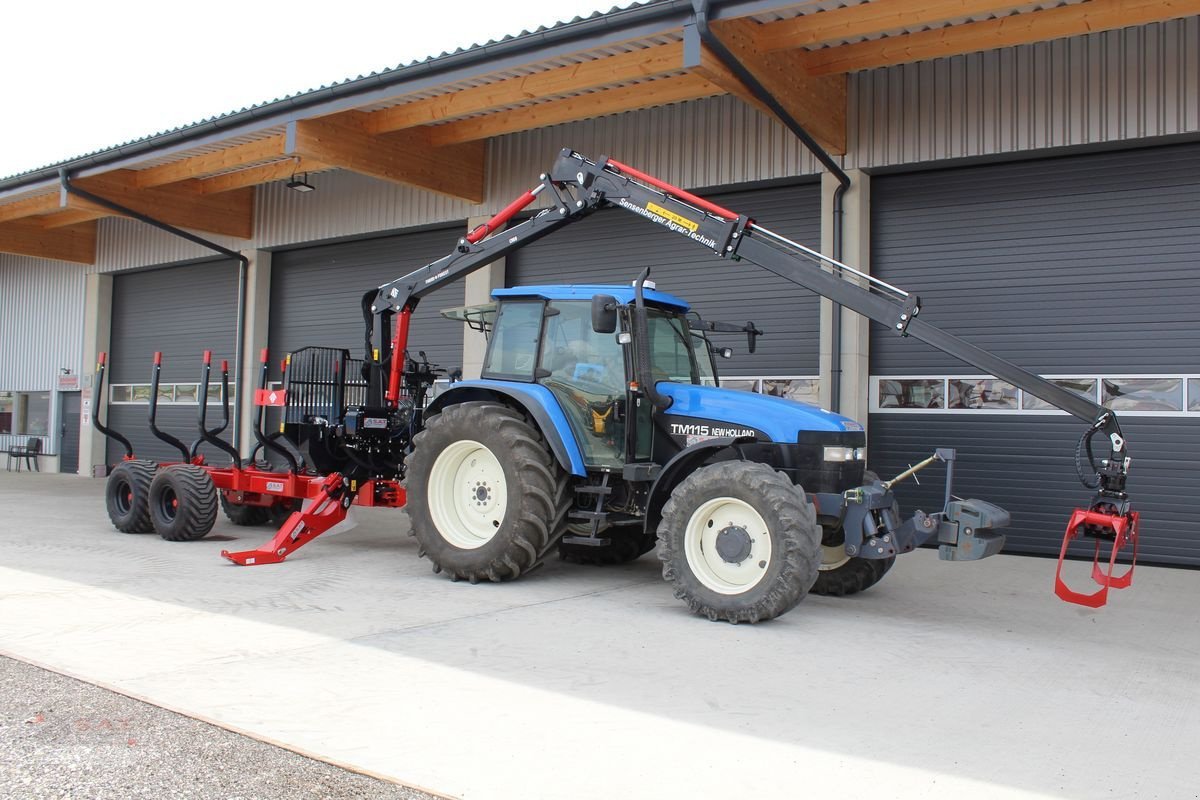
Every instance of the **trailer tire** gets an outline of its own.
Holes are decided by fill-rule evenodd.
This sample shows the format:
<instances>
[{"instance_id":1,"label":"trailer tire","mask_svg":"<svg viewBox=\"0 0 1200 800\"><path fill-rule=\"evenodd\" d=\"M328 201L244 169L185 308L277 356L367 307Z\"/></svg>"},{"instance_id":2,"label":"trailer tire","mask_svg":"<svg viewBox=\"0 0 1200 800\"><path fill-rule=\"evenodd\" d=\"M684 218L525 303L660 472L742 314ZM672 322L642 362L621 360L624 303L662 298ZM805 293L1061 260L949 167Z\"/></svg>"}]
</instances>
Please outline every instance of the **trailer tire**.
<instances>
[{"instance_id":1,"label":"trailer tire","mask_svg":"<svg viewBox=\"0 0 1200 800\"><path fill-rule=\"evenodd\" d=\"M838 542L844 542L842 531L824 531L822 543L822 564L817 579L810 592L821 596L846 596L860 592L879 582L895 563L895 556L884 559L869 559L845 556L843 547L841 557L835 557L834 551ZM864 472L864 484L880 481L878 475L870 470Z\"/></svg>"},{"instance_id":2,"label":"trailer tire","mask_svg":"<svg viewBox=\"0 0 1200 800\"><path fill-rule=\"evenodd\" d=\"M148 503L151 484L155 476L156 464L148 460L123 461L114 468L107 480L105 490L106 509L114 527L122 533L147 533L153 530Z\"/></svg>"},{"instance_id":3,"label":"trailer tire","mask_svg":"<svg viewBox=\"0 0 1200 800\"><path fill-rule=\"evenodd\" d=\"M211 531L216 519L218 504L218 493L211 478L205 470L197 466L184 464L176 464L159 471L150 487L149 502L150 516L156 532L166 541L195 541L203 538Z\"/></svg>"},{"instance_id":4,"label":"trailer tire","mask_svg":"<svg viewBox=\"0 0 1200 800\"><path fill-rule=\"evenodd\" d=\"M413 451L408 460L408 507L413 535L417 538L421 555L430 559L435 572L445 572L451 580L500 582L514 579L540 565L547 552L561 535L569 503L568 480L540 433L517 410L491 402L466 402L448 407L425 420L425 428L413 438Z\"/></svg>"},{"instance_id":5,"label":"trailer tire","mask_svg":"<svg viewBox=\"0 0 1200 800\"><path fill-rule=\"evenodd\" d=\"M816 579L820 560L820 531L814 506L809 502L803 489L766 464L731 460L697 469L675 487L664 509L658 530L659 552L664 578L673 583L675 597L684 600L692 611L714 621L753 622L776 618L801 602Z\"/></svg>"},{"instance_id":6,"label":"trailer tire","mask_svg":"<svg viewBox=\"0 0 1200 800\"><path fill-rule=\"evenodd\" d=\"M246 505L230 500L226 492L220 492L219 497L221 508L227 518L236 526L257 526L265 524L271 517L271 508L263 506Z\"/></svg>"}]
</instances>

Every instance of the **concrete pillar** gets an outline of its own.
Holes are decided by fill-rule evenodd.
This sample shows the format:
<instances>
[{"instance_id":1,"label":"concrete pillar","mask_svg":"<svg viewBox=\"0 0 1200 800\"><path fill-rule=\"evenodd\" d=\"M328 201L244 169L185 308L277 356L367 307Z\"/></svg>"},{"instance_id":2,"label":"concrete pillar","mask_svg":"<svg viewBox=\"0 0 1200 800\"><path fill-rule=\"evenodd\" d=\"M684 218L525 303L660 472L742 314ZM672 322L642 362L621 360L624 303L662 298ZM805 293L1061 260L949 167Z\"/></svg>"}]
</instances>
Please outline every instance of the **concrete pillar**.
<instances>
[{"instance_id":1,"label":"concrete pillar","mask_svg":"<svg viewBox=\"0 0 1200 800\"><path fill-rule=\"evenodd\" d=\"M866 425L869 402L869 320L858 314L843 308L841 331L841 413ZM843 198L843 262L865 273L870 273L870 177L860 170L847 170L852 185ZM832 302L823 298L821 302L820 374L821 378L821 405L829 407L834 376L832 372ZM830 173L822 175L822 252L833 254L833 197L839 183Z\"/></svg>"},{"instance_id":2,"label":"concrete pillar","mask_svg":"<svg viewBox=\"0 0 1200 800\"><path fill-rule=\"evenodd\" d=\"M264 250L248 250L241 253L249 259L246 290L246 309L244 323L244 344L241 360L241 374L237 378L237 401L242 414L242 429L238 446L244 457L248 456L254 447L255 441L252 433L257 411L253 401L260 375L261 351L268 343L272 253ZM277 360L281 354L270 354L271 358Z\"/></svg>"},{"instance_id":3,"label":"concrete pillar","mask_svg":"<svg viewBox=\"0 0 1200 800\"><path fill-rule=\"evenodd\" d=\"M464 304L471 305L486 303L490 300L492 290L504 287L506 276L506 259L502 258L466 276L464 283ZM483 334L463 324L463 376L465 380L479 377L486 349L486 340ZM468 231L487 221L491 216L479 216L468 219Z\"/></svg>"},{"instance_id":4,"label":"concrete pillar","mask_svg":"<svg viewBox=\"0 0 1200 800\"><path fill-rule=\"evenodd\" d=\"M100 352L108 352L110 347L112 296L112 275L93 273L85 276L85 292L81 392L81 408L78 475L88 477L92 476L94 467L106 465L106 438L92 428L92 414L103 413L102 420L107 420L107 396L97 396L94 384L94 370Z\"/></svg>"}]
</instances>

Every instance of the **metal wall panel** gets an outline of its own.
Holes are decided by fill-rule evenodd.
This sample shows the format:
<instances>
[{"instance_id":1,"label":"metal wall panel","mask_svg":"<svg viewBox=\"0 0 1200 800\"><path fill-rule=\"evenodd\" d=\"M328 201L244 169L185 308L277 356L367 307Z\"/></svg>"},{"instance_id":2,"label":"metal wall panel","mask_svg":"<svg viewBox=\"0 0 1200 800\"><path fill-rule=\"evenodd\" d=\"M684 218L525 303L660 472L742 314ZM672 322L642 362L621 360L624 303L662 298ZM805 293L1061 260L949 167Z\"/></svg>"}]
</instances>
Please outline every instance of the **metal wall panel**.
<instances>
[{"instance_id":1,"label":"metal wall panel","mask_svg":"<svg viewBox=\"0 0 1200 800\"><path fill-rule=\"evenodd\" d=\"M608 155L684 188L709 187L813 174L819 170L815 160L782 125L734 98L726 96L597 118L503 136L493 141L489 173L488 200L497 209L536 183L537 177L549 167L561 149L567 146L593 159Z\"/></svg>"},{"instance_id":2,"label":"metal wall panel","mask_svg":"<svg viewBox=\"0 0 1200 800\"><path fill-rule=\"evenodd\" d=\"M919 293L925 302L922 317L1038 373L1119 376L1194 373L1200 363L1200 331L1195 312L1200 303L1200 145L1195 144L875 178L873 182L873 272L883 279ZM882 474L895 474L939 445L959 448L960 495L991 499L1014 513L1009 551L1056 553L1070 507L1086 502L1090 493L1075 480L1074 446L1087 425L1066 416L957 414L878 413L870 415L870 464ZM1141 558L1155 562L1200 564L1200 537L1195 536L1195 496L1191 484L1200 443L1200 414L1183 417L1122 417L1134 464L1128 486L1143 519ZM972 375L978 371L926 346L873 329L870 368L874 375ZM904 502L940 508L938 480L904 490Z\"/></svg>"},{"instance_id":3,"label":"metal wall panel","mask_svg":"<svg viewBox=\"0 0 1200 800\"><path fill-rule=\"evenodd\" d=\"M105 273L198 259L209 259L215 256L213 251L137 221L123 218L110 217L99 220L97 248L97 263L87 271ZM199 232L200 235L234 251L253 249L253 243L231 237Z\"/></svg>"},{"instance_id":4,"label":"metal wall panel","mask_svg":"<svg viewBox=\"0 0 1200 800\"><path fill-rule=\"evenodd\" d=\"M816 295L749 263L722 260L701 246L633 214L615 209L599 212L508 257L508 285L556 283L605 283L627 285L646 266L652 267L651 277L660 289L688 300L703 318L740 323L751 320L767 334L758 340L756 354L748 354L745 335L716 334L714 342L734 349L735 357L717 364L722 376L801 376L818 374L819 306ZM813 248L820 245L820 184L808 184L710 196L712 200L732 210L749 215L765 227Z\"/></svg>"},{"instance_id":5,"label":"metal wall panel","mask_svg":"<svg viewBox=\"0 0 1200 800\"><path fill-rule=\"evenodd\" d=\"M0 390L9 391L53 390L60 368L67 368L76 374L80 374L83 327L84 273L79 266L61 262L0 254L0 354Z\"/></svg>"},{"instance_id":6,"label":"metal wall panel","mask_svg":"<svg viewBox=\"0 0 1200 800\"><path fill-rule=\"evenodd\" d=\"M364 325L360 303L364 292L405 274L449 253L466 227L461 221L456 227L395 236L382 237L276 252L272 265L271 308L268 343L272 353L281 354L306 346L346 347L356 359L363 356ZM431 360L448 368L462 366L463 324L440 317L443 308L463 305L463 284L456 281L422 299L412 319L409 349L412 355L423 349Z\"/></svg>"},{"instance_id":7,"label":"metal wall panel","mask_svg":"<svg viewBox=\"0 0 1200 800\"><path fill-rule=\"evenodd\" d=\"M1200 132L1200 17L860 72L850 75L847 166L865 168L1147 138Z\"/></svg>"},{"instance_id":8,"label":"metal wall panel","mask_svg":"<svg viewBox=\"0 0 1200 800\"><path fill-rule=\"evenodd\" d=\"M65 368L80 376L82 369L81 360L84 306L84 272L79 266L56 261L0 254L0 391L29 392L54 391L60 370ZM49 431L59 430L59 403L51 398ZM25 436L0 435L0 450L25 442ZM54 453L57 436L52 435L44 438L43 452Z\"/></svg>"},{"instance_id":9,"label":"metal wall panel","mask_svg":"<svg viewBox=\"0 0 1200 800\"><path fill-rule=\"evenodd\" d=\"M150 383L153 357L155 351L163 353L162 382L167 383L200 382L203 350L212 350L215 365L226 359L233 364L236 334L237 262L223 260L124 274L114 276L108 383ZM130 439L137 457L177 461L180 454L152 436L147 427L148 405L109 404L107 422ZM189 405L160 405L158 413L158 426L188 444L197 437L197 406ZM118 461L124 451L110 441L107 446L107 462ZM216 412L219 420L219 406L212 405L209 413Z\"/></svg>"}]
</instances>

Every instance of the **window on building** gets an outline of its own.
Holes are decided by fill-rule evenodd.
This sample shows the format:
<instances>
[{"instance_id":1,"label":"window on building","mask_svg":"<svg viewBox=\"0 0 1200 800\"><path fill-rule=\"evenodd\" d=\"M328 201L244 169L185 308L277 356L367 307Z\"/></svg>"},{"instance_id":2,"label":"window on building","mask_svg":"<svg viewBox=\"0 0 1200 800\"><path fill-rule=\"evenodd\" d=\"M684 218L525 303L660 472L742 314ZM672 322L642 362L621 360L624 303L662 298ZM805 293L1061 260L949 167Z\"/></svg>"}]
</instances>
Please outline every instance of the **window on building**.
<instances>
[{"instance_id":1,"label":"window on building","mask_svg":"<svg viewBox=\"0 0 1200 800\"><path fill-rule=\"evenodd\" d=\"M746 391L784 398L813 405L819 405L820 401L819 397L820 383L819 378L811 376L778 376L746 377L738 376L719 379L722 388Z\"/></svg>"},{"instance_id":2,"label":"window on building","mask_svg":"<svg viewBox=\"0 0 1200 800\"><path fill-rule=\"evenodd\" d=\"M958 412L973 410L1006 413L1064 413L1052 405L1006 382L987 376L963 377L903 377L873 376L872 412L881 413L916 410ZM1122 413L1153 415L1179 415L1200 413L1200 376L1168 376L1106 377L1056 377L1048 380L1072 393Z\"/></svg>"},{"instance_id":3,"label":"window on building","mask_svg":"<svg viewBox=\"0 0 1200 800\"><path fill-rule=\"evenodd\" d=\"M1183 411L1183 389L1182 380L1177 378L1105 378L1103 382L1103 404L1115 411Z\"/></svg>"},{"instance_id":4,"label":"window on building","mask_svg":"<svg viewBox=\"0 0 1200 800\"><path fill-rule=\"evenodd\" d=\"M0 393L0 434L9 434L39 436L45 436L49 434L50 404L51 392L16 392L6 391Z\"/></svg>"},{"instance_id":5,"label":"window on building","mask_svg":"<svg viewBox=\"0 0 1200 800\"><path fill-rule=\"evenodd\" d=\"M1188 394L1189 398L1188 411L1200 412L1200 378L1191 378L1188 382Z\"/></svg>"},{"instance_id":6,"label":"window on building","mask_svg":"<svg viewBox=\"0 0 1200 800\"><path fill-rule=\"evenodd\" d=\"M1051 382L1080 396L1094 401L1096 398L1097 380L1090 378L1082 378L1078 379L1056 379ZM1022 408L1026 410L1054 410L1052 405L1030 394L1025 392L1022 399Z\"/></svg>"},{"instance_id":7,"label":"window on building","mask_svg":"<svg viewBox=\"0 0 1200 800\"><path fill-rule=\"evenodd\" d=\"M0 392L0 434L9 434L13 433L15 399L12 392Z\"/></svg>"}]
</instances>

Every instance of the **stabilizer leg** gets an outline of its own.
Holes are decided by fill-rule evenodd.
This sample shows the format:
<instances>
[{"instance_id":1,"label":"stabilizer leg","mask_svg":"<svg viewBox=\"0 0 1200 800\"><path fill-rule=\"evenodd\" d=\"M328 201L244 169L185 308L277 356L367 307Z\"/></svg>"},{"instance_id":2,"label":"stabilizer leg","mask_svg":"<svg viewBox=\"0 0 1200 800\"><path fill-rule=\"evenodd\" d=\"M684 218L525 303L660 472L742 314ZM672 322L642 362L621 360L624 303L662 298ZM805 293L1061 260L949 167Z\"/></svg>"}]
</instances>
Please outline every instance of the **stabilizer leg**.
<instances>
[{"instance_id":1,"label":"stabilizer leg","mask_svg":"<svg viewBox=\"0 0 1200 800\"><path fill-rule=\"evenodd\" d=\"M336 525L345 518L352 496L346 493L343 478L338 474L333 474L322 480L322 488L307 508L292 513L270 541L257 549L237 552L222 551L222 556L239 565L255 565L280 563L291 553Z\"/></svg>"}]
</instances>

